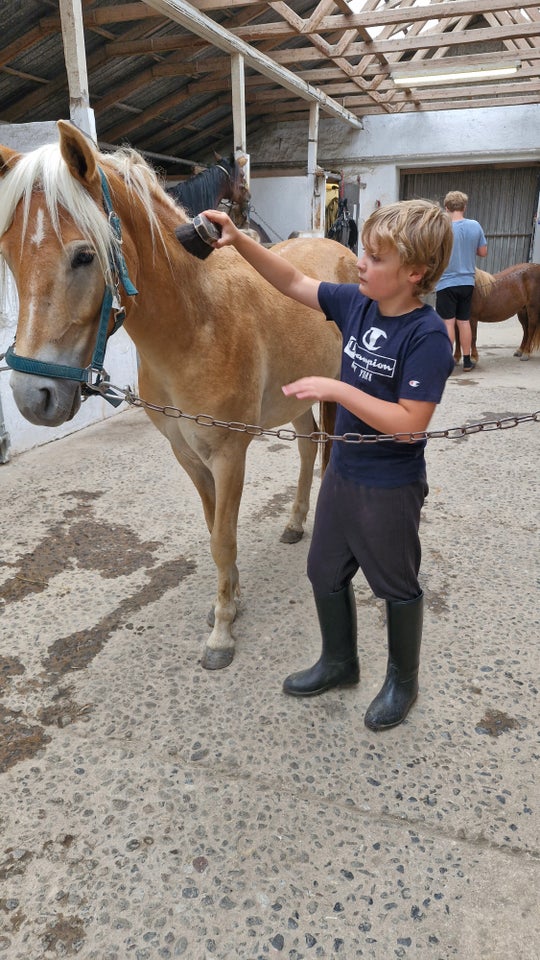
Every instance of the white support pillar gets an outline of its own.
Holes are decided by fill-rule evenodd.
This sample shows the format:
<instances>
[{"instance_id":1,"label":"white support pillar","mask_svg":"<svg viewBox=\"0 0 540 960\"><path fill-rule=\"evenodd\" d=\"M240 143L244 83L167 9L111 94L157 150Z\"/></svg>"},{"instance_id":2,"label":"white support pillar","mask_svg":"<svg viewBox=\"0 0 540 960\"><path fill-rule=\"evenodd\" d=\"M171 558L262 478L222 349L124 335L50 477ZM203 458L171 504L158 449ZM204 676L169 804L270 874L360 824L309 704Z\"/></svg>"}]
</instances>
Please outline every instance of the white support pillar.
<instances>
[{"instance_id":1,"label":"white support pillar","mask_svg":"<svg viewBox=\"0 0 540 960\"><path fill-rule=\"evenodd\" d=\"M233 125L234 150L235 158L243 161L244 178L248 189L250 184L250 169L249 156L247 152L245 87L245 79L244 58L242 54L234 53L231 57L231 78Z\"/></svg>"},{"instance_id":2,"label":"white support pillar","mask_svg":"<svg viewBox=\"0 0 540 960\"><path fill-rule=\"evenodd\" d=\"M325 178L317 163L319 128L319 103L311 103L309 113L308 153L307 164L307 181L308 229L324 236L324 208Z\"/></svg>"},{"instance_id":3,"label":"white support pillar","mask_svg":"<svg viewBox=\"0 0 540 960\"><path fill-rule=\"evenodd\" d=\"M93 141L97 143L94 111L90 108L86 58L81 0L59 0L60 14L70 101L70 119L76 126L90 136Z\"/></svg>"}]
</instances>

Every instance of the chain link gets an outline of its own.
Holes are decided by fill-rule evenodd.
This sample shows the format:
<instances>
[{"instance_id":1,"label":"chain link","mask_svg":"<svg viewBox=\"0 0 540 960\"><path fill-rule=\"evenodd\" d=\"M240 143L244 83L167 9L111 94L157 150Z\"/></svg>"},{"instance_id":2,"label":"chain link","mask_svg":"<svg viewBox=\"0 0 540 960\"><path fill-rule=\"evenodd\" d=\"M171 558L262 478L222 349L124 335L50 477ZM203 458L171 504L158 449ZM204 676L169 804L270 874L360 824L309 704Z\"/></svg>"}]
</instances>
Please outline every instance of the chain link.
<instances>
[{"instance_id":1,"label":"chain link","mask_svg":"<svg viewBox=\"0 0 540 960\"><path fill-rule=\"evenodd\" d=\"M145 400L134 394L130 388L120 388L104 381L97 392L104 396L111 393L116 397L122 395L129 406L142 407L175 419L187 419L200 426L216 427L259 437L264 435L287 441L306 439L322 444L328 441L341 441L347 443L379 443L389 441L411 442L435 439L457 439L474 434L512 428L527 422L540 422L540 411L525 415L478 422L462 426L436 430L411 433L379 434L367 434L347 433L343 435L336 435L321 431L314 431L308 434L298 433L291 428L266 429L258 425L247 424L242 422L218 420L206 414L189 414L174 406L160 406Z\"/></svg>"},{"instance_id":2,"label":"chain link","mask_svg":"<svg viewBox=\"0 0 540 960\"><path fill-rule=\"evenodd\" d=\"M336 435L321 431L314 431L308 434L301 434L290 428L267 429L260 426L234 421L219 420L207 414L189 415L173 405L161 406L145 400L134 393L130 387L122 388L114 385L106 379L93 386L90 394L97 393L105 398L111 397L117 400L125 400L130 406L142 407L175 419L187 419L201 426L215 427L245 433L251 436L271 436L283 441L293 441L299 439L307 439L320 444L330 441L341 441L347 443L378 443L390 441L412 442L435 439L457 439L474 434L512 428L527 422L540 422L540 411L520 416L514 416L443 429L411 433L377 434L365 434L349 433L342 435ZM8 367L0 367L0 371L11 369ZM6 354L0 354L1 361Z\"/></svg>"}]
</instances>

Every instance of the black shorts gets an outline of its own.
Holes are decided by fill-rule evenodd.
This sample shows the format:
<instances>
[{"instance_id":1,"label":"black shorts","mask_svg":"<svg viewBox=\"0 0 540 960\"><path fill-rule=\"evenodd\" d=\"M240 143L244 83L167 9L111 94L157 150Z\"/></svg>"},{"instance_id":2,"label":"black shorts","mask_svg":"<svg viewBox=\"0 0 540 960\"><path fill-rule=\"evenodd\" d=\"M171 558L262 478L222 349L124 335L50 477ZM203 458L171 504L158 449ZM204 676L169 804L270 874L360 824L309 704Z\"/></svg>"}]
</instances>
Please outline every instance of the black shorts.
<instances>
[{"instance_id":1,"label":"black shorts","mask_svg":"<svg viewBox=\"0 0 540 960\"><path fill-rule=\"evenodd\" d=\"M474 285L460 285L445 288L436 292L436 311L443 320L457 319L459 321L466 321L470 319L472 297L474 289Z\"/></svg>"}]
</instances>

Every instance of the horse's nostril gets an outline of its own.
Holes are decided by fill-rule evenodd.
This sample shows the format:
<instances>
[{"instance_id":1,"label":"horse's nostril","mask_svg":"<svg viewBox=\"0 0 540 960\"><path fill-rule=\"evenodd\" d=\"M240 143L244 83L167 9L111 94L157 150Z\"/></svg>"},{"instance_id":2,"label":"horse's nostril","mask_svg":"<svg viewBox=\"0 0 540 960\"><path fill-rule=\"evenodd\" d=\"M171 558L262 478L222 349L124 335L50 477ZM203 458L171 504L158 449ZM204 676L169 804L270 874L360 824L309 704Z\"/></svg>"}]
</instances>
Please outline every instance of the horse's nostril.
<instances>
[{"instance_id":1,"label":"horse's nostril","mask_svg":"<svg viewBox=\"0 0 540 960\"><path fill-rule=\"evenodd\" d=\"M80 407L80 391L77 383L69 381L56 382L44 380L33 375L14 373L11 382L14 398L18 408L23 417L33 424L50 427L59 425L72 419Z\"/></svg>"}]
</instances>

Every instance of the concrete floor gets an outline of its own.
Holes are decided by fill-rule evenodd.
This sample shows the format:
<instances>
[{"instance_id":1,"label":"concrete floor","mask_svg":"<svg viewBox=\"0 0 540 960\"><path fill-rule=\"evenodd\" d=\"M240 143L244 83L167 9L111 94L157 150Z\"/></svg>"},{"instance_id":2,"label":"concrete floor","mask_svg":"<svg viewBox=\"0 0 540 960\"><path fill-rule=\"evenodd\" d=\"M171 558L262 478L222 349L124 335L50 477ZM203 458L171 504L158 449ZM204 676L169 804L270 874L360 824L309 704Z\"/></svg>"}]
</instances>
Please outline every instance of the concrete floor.
<instances>
[{"instance_id":1,"label":"concrete floor","mask_svg":"<svg viewBox=\"0 0 540 960\"><path fill-rule=\"evenodd\" d=\"M239 528L239 559L244 605L235 626L238 653L226 671L205 672L199 661L215 585L208 540L195 490L142 412L134 410L20 456L0 468L2 503L0 586L3 638L0 660L0 824L0 957L17 960L79 956L87 960L186 958L190 960L353 958L429 960L537 960L540 955L539 638L538 542L540 430L537 423L428 444L430 494L424 511L422 580L427 602L420 699L403 726L375 736L364 727L363 714L385 675L384 611L359 577L356 581L362 672L361 686L305 701L283 696L280 683L287 672L310 664L319 652L318 628L304 568L312 524L300 545L279 543L296 479L294 445L263 437L252 442ZM523 364L511 356L521 334L516 319L481 329L481 362L473 374L453 373L432 428L540 411L540 354Z\"/></svg>"}]
</instances>

